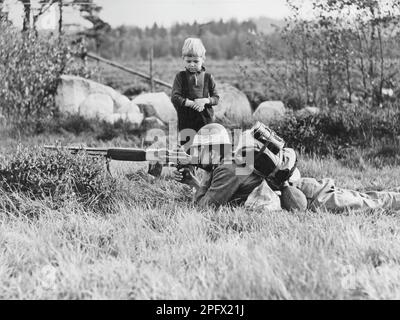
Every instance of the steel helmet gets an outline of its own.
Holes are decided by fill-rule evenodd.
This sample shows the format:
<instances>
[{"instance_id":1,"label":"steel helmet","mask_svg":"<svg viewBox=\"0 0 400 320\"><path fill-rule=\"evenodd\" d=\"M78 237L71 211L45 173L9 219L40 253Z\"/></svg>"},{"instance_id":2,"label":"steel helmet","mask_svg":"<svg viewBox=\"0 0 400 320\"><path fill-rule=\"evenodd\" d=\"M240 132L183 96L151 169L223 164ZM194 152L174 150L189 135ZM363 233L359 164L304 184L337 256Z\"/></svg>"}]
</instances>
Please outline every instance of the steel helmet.
<instances>
[{"instance_id":1,"label":"steel helmet","mask_svg":"<svg viewBox=\"0 0 400 320\"><path fill-rule=\"evenodd\" d=\"M201 128L194 138L191 147L207 146L222 145L231 145L231 139L229 134L225 127L219 124L214 123L212 124L208 124Z\"/></svg>"}]
</instances>

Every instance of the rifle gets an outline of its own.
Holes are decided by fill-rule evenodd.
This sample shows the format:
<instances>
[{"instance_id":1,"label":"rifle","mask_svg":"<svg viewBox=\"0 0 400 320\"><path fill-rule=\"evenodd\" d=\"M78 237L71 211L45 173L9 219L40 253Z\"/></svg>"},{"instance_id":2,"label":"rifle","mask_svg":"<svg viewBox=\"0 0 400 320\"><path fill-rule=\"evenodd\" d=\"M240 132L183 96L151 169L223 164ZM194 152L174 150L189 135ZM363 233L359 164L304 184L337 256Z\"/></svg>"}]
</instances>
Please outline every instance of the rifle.
<instances>
[{"instance_id":1,"label":"rifle","mask_svg":"<svg viewBox=\"0 0 400 320\"><path fill-rule=\"evenodd\" d=\"M44 146L44 149L56 151L69 151L73 154L76 154L80 152L84 152L91 156L104 156L107 160L107 169L110 174L109 163L112 160L118 161L139 162L143 162L147 161L150 162L149 174L153 175L157 177L160 176L161 172L163 166L175 166L178 170L190 166L194 166L198 167L200 164L197 158L192 157L181 148L171 149L173 150L165 149L153 149L123 148L91 148L75 146L74 147Z\"/></svg>"}]
</instances>

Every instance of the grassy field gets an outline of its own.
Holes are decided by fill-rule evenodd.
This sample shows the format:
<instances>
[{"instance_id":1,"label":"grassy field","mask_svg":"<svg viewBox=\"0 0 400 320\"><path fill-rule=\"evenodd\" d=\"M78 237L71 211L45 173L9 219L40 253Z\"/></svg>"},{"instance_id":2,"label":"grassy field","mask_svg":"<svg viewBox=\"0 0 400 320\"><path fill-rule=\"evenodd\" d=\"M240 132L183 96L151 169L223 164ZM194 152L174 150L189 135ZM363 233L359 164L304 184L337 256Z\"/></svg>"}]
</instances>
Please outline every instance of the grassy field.
<instances>
[{"instance_id":1,"label":"grassy field","mask_svg":"<svg viewBox=\"0 0 400 320\"><path fill-rule=\"evenodd\" d=\"M217 84L225 83L236 87L246 94L253 108L256 109L261 102L268 100L280 100L284 94L283 84L271 78L258 69L250 59L242 59L239 58L231 60L207 60L205 64L206 69L215 77ZM142 91L150 91L149 82L126 72L111 67L105 64L90 62L90 65L98 70L95 74L94 79L100 82L108 85L128 95L134 95L138 94ZM168 83L172 84L177 73L183 69L182 59L176 58L160 58L154 60L153 68L154 72L154 77L162 80ZM133 60L131 61L118 61L120 64L149 75L149 61ZM170 95L171 89L156 84L155 91L163 91ZM275 61L271 61L269 67L272 71L277 68L282 68L279 62Z\"/></svg>"},{"instance_id":2,"label":"grassy field","mask_svg":"<svg viewBox=\"0 0 400 320\"><path fill-rule=\"evenodd\" d=\"M216 80L233 84L240 83L241 71L240 66L250 65L251 61L240 59L234 60L207 60L205 64L207 71L212 73L215 76ZM149 85L147 81L135 76L102 63L99 64L91 62L91 64L96 65L99 71L98 76L105 82L111 83L114 88L121 89L139 84L145 88L149 89ZM153 63L154 77L172 84L175 76L179 71L183 70L183 64L181 59L177 58L161 58L159 59L155 59ZM144 60L133 60L131 61L119 61L122 65L144 73L149 74L149 62ZM156 87L161 90L165 90L165 87Z\"/></svg>"},{"instance_id":3,"label":"grassy field","mask_svg":"<svg viewBox=\"0 0 400 320\"><path fill-rule=\"evenodd\" d=\"M72 200L56 210L49 205L50 199L44 201L26 198L21 194L13 194L23 205L18 208L0 209L0 299L384 299L400 299L400 294L400 218L398 213L383 211L350 212L342 215L334 215L327 212L269 212L224 208L218 211L201 211L192 205L189 188L176 183L167 175L159 180L152 181L144 174L147 165L112 163L111 170L125 196L115 200L112 211L92 212ZM378 169L366 163L345 164L329 158L302 157L299 164L304 176L333 177L340 186L362 190L380 190L400 186L400 168L387 166ZM84 142L88 137L40 136L24 140L25 145L39 145L61 139L71 139L75 142ZM0 138L0 151L3 155L12 154L17 148L17 139ZM113 141L121 146L128 141Z\"/></svg>"}]
</instances>

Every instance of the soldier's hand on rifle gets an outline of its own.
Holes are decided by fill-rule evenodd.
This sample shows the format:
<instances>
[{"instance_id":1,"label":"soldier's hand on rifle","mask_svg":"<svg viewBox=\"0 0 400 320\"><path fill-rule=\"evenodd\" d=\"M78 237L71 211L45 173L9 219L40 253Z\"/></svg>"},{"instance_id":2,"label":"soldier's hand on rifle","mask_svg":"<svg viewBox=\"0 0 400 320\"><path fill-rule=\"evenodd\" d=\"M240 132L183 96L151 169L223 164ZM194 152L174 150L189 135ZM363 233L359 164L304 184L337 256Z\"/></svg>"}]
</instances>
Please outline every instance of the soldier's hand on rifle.
<instances>
[{"instance_id":1,"label":"soldier's hand on rifle","mask_svg":"<svg viewBox=\"0 0 400 320\"><path fill-rule=\"evenodd\" d=\"M183 168L173 172L173 177L175 181L197 188L199 186L199 182L192 172L189 168Z\"/></svg>"}]
</instances>

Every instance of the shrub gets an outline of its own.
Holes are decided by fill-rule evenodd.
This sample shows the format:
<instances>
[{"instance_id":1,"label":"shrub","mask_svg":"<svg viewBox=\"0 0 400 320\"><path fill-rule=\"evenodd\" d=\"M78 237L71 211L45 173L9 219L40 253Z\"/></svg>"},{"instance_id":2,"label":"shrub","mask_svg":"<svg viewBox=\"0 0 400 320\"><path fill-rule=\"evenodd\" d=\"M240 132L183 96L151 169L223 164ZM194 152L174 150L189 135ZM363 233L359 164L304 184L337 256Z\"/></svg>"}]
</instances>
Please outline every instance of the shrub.
<instances>
[{"instance_id":1,"label":"shrub","mask_svg":"<svg viewBox=\"0 0 400 320\"><path fill-rule=\"evenodd\" d=\"M116 194L116 181L106 173L104 162L103 158L89 157L83 154L73 155L66 151L50 152L40 149L20 149L17 153L13 154L5 163L0 166L0 189L8 194L17 193L22 194L34 200L41 200L50 199L57 206L59 206L69 199L73 198L87 207L93 209L104 209L111 203Z\"/></svg>"},{"instance_id":2,"label":"shrub","mask_svg":"<svg viewBox=\"0 0 400 320\"><path fill-rule=\"evenodd\" d=\"M297 95L287 93L283 99L283 101L288 108L292 110L299 110L307 106L304 100L301 96L295 96Z\"/></svg>"},{"instance_id":3,"label":"shrub","mask_svg":"<svg viewBox=\"0 0 400 320\"><path fill-rule=\"evenodd\" d=\"M332 154L339 157L343 156L347 148L352 147L360 147L364 148L376 145L378 141L391 141L394 143L400 134L400 114L397 106L388 106L385 108L371 108L361 105L352 105L346 104L335 108L323 110L319 115L297 115L292 112L288 112L284 120L272 125L273 129L281 135L286 140L288 145L292 147L307 153L315 153L323 155Z\"/></svg>"},{"instance_id":4,"label":"shrub","mask_svg":"<svg viewBox=\"0 0 400 320\"><path fill-rule=\"evenodd\" d=\"M62 129L68 132L74 133L76 135L87 132L93 134L96 139L107 142L119 137L135 141L135 144L139 142L138 136L143 133L143 129L137 128L127 121L119 120L112 124L102 120L96 119L86 119L78 115L71 115L69 116L65 116L57 119L57 127L53 127L55 131Z\"/></svg>"},{"instance_id":5,"label":"shrub","mask_svg":"<svg viewBox=\"0 0 400 320\"><path fill-rule=\"evenodd\" d=\"M26 32L22 34L11 27L0 23L0 112L11 124L21 127L26 131L28 124L35 124L37 121L52 117L57 111L54 101L54 97L61 74L66 73L74 74L90 78L90 73L84 65L74 62L72 58L80 48L68 46L68 38L61 39L42 35L38 35L33 32Z\"/></svg>"},{"instance_id":6,"label":"shrub","mask_svg":"<svg viewBox=\"0 0 400 320\"><path fill-rule=\"evenodd\" d=\"M86 137L88 136L92 138L106 142L118 138L122 138L131 141L133 146L140 144L140 137L145 134L145 128L138 128L127 121L121 120L117 121L113 124L95 118L91 119L87 119L80 115L74 114L69 115L60 115L52 119L38 120L35 125L34 130L34 134L65 134L66 132L74 134L76 136L84 135Z\"/></svg>"},{"instance_id":7,"label":"shrub","mask_svg":"<svg viewBox=\"0 0 400 320\"><path fill-rule=\"evenodd\" d=\"M149 88L148 84L145 84L141 82L139 82L134 85L130 85L123 88L123 94L126 96L131 97L136 96L144 92L146 92L150 89Z\"/></svg>"},{"instance_id":8,"label":"shrub","mask_svg":"<svg viewBox=\"0 0 400 320\"><path fill-rule=\"evenodd\" d=\"M78 135L84 132L93 132L94 130L93 126L91 121L80 115L74 114L72 115L68 115L61 117L58 118L56 122L57 122L58 126L57 127L73 134Z\"/></svg>"}]
</instances>

